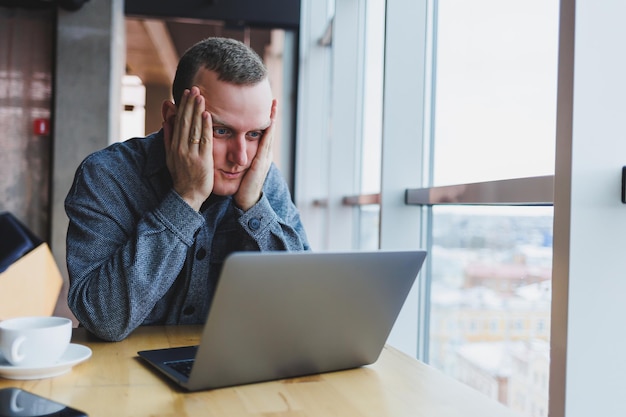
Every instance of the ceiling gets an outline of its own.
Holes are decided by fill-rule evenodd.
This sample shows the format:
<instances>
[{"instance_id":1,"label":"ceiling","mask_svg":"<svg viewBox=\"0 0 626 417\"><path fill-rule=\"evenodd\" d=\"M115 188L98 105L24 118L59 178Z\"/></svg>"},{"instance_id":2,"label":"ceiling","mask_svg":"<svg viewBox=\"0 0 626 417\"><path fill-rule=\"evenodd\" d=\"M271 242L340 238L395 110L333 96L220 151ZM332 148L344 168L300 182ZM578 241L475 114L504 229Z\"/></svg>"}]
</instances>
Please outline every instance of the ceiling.
<instances>
[{"instance_id":1,"label":"ceiling","mask_svg":"<svg viewBox=\"0 0 626 417\"><path fill-rule=\"evenodd\" d=\"M178 60L187 49L200 40L210 36L222 36L240 40L249 45L262 57L271 40L271 32L274 28L292 30L298 30L300 15L300 0L187 0L165 1L143 0L124 0L124 6L126 34L126 74L139 76L145 85L163 85L169 87L172 83ZM78 11L88 0L0 0L0 6L19 7L31 9L58 7L65 10Z\"/></svg>"},{"instance_id":2,"label":"ceiling","mask_svg":"<svg viewBox=\"0 0 626 417\"><path fill-rule=\"evenodd\" d=\"M170 86L172 82L178 61L187 48L202 39L212 36L222 36L237 39L251 46L262 57L266 47L270 42L271 29L265 28L251 28L244 26L231 26L219 21L177 20L151 19L136 17L126 17L125 21L126 31L126 70L127 74L139 76L145 85L161 85Z\"/></svg>"},{"instance_id":3,"label":"ceiling","mask_svg":"<svg viewBox=\"0 0 626 417\"><path fill-rule=\"evenodd\" d=\"M143 0L124 0L126 21L127 73L139 76L145 84L171 85L178 60L187 49L200 40L210 36L222 36L240 40L252 47L262 58L270 42L272 29L298 30L300 18L300 0L187 0L165 1Z\"/></svg>"}]
</instances>

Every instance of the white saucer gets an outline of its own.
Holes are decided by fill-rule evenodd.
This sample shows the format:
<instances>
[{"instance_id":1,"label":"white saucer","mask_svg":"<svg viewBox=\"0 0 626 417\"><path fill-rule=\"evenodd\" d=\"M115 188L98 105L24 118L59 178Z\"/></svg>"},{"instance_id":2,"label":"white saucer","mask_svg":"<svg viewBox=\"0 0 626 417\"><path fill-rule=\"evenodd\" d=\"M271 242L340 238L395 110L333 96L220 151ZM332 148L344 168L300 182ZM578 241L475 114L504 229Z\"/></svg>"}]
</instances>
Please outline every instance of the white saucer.
<instances>
[{"instance_id":1,"label":"white saucer","mask_svg":"<svg viewBox=\"0 0 626 417\"><path fill-rule=\"evenodd\" d=\"M10 364L4 357L0 355L0 377L9 379L24 380L47 378L64 374L70 371L72 367L86 360L91 357L92 353L91 349L85 346L77 344L70 344L65 352L58 362L54 364L42 367L42 366L31 367L27 366L15 366Z\"/></svg>"}]
</instances>

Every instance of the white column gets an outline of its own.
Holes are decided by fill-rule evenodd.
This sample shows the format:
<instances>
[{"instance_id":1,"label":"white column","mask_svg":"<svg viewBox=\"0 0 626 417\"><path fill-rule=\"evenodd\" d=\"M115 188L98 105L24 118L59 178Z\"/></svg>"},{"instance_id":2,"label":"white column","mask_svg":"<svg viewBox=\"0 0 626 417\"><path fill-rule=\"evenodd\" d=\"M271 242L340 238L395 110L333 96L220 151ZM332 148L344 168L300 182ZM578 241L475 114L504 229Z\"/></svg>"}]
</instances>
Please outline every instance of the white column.
<instances>
[{"instance_id":1,"label":"white column","mask_svg":"<svg viewBox=\"0 0 626 417\"><path fill-rule=\"evenodd\" d=\"M624 320L626 316L626 206L620 202L621 172L626 162L626 128L624 124L626 112L626 56L623 45L626 38L626 3L615 1L577 0L562 0L555 187L554 252L550 387L550 417L624 416L624 377L626 373Z\"/></svg>"},{"instance_id":2,"label":"white column","mask_svg":"<svg viewBox=\"0 0 626 417\"><path fill-rule=\"evenodd\" d=\"M387 250L419 248L421 243L421 211L419 207L405 205L405 189L423 187L423 145L429 141L425 136L425 110L426 100L425 83L427 59L427 44L428 0L387 0L385 54L383 126L381 217L380 247ZM425 331L423 325L427 307L425 293L426 283L419 279L414 286L390 336L389 343L413 356L418 356L418 339ZM423 324L418 335L418 322Z\"/></svg>"}]
</instances>

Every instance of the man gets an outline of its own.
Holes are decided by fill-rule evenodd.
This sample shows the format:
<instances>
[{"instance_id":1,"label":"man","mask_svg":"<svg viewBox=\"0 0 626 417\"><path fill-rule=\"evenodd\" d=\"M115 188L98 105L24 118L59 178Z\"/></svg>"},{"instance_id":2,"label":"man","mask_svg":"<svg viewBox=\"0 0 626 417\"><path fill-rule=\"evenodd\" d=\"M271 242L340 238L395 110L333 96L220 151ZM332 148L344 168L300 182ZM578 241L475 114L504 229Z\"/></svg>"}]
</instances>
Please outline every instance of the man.
<instances>
[{"instance_id":1,"label":"man","mask_svg":"<svg viewBox=\"0 0 626 417\"><path fill-rule=\"evenodd\" d=\"M70 276L68 303L79 322L98 337L112 341L122 340L139 325L158 324L187 324L204 322L224 259L233 251L310 250L306 234L285 182L271 160L272 137L275 128L276 102L272 97L266 69L258 56L244 44L230 39L208 38L191 47L180 60L173 85L174 102L166 101L162 104L163 127L158 133L112 145L87 157L78 168L73 185L66 199L66 211L70 221L67 238L67 263Z\"/></svg>"}]
</instances>

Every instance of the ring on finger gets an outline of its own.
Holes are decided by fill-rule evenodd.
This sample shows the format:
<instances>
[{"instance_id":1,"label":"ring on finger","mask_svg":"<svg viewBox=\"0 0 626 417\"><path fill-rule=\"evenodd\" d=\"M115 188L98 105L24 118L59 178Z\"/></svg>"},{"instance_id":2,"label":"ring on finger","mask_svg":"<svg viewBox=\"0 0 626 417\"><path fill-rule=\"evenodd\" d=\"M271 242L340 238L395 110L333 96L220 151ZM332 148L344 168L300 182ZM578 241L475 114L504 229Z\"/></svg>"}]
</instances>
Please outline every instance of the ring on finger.
<instances>
[{"instance_id":1,"label":"ring on finger","mask_svg":"<svg viewBox=\"0 0 626 417\"><path fill-rule=\"evenodd\" d=\"M199 139L191 139L190 142L190 144L200 144L201 140Z\"/></svg>"}]
</instances>

